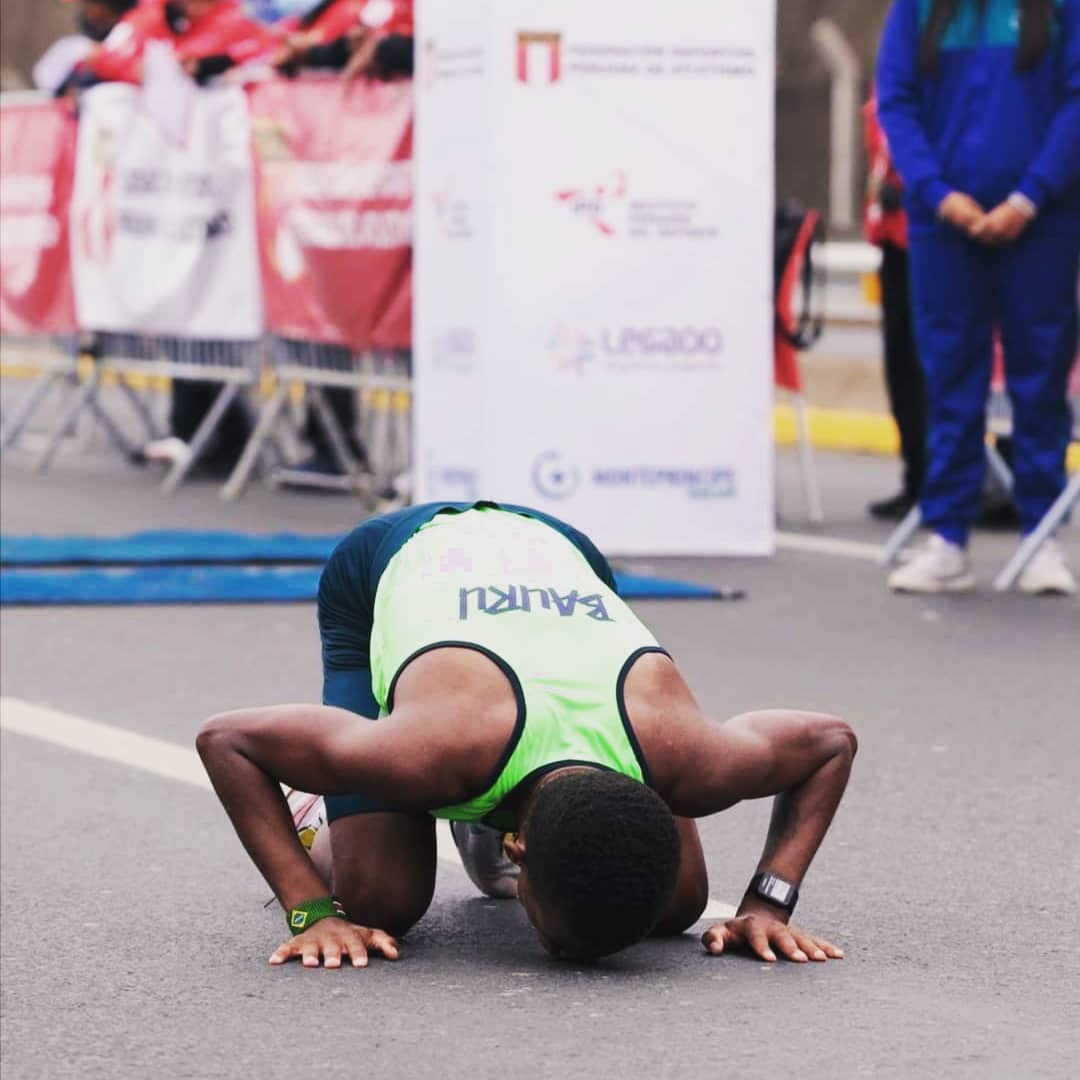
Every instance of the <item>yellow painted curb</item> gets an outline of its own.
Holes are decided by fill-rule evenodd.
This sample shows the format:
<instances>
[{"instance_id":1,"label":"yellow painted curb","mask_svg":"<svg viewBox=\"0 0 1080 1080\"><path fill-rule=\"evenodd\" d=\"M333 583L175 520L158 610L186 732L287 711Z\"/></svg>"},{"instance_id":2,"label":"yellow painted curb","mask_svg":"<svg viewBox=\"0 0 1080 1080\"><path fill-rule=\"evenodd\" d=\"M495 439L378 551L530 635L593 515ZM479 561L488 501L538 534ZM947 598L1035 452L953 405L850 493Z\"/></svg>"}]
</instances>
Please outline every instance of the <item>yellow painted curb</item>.
<instances>
[{"instance_id":1,"label":"yellow painted curb","mask_svg":"<svg viewBox=\"0 0 1080 1080\"><path fill-rule=\"evenodd\" d=\"M893 419L887 415L855 410L843 410L807 407L806 414L811 443L816 449L894 455L899 452L899 439ZM781 446L797 445L798 434L795 410L791 405L777 405L774 409L774 435L776 443Z\"/></svg>"},{"instance_id":2,"label":"yellow painted curb","mask_svg":"<svg viewBox=\"0 0 1080 1080\"><path fill-rule=\"evenodd\" d=\"M899 452L899 436L893 420L889 415L852 410L843 410L807 407L806 414L811 444L815 449L896 456ZM798 443L798 431L795 411L792 406L784 404L775 406L773 418L775 443L781 446L792 446ZM1080 471L1080 443L1075 442L1070 445L1067 456L1067 467L1070 472Z\"/></svg>"}]
</instances>

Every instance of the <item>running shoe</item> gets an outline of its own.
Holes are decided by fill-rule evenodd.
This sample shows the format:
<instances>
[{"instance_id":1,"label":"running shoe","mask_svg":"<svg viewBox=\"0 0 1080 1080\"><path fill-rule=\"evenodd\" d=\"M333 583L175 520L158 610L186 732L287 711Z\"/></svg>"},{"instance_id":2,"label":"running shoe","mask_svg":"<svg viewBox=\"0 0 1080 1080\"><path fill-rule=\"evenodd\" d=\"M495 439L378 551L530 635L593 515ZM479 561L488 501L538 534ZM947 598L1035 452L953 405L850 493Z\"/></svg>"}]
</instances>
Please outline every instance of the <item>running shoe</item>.
<instances>
[{"instance_id":1,"label":"running shoe","mask_svg":"<svg viewBox=\"0 0 1080 1080\"><path fill-rule=\"evenodd\" d=\"M1018 587L1022 592L1033 595L1072 595L1078 590L1076 580L1065 561L1064 553L1056 540L1050 539L1044 543L1022 572L1018 581Z\"/></svg>"},{"instance_id":2,"label":"running shoe","mask_svg":"<svg viewBox=\"0 0 1080 1080\"><path fill-rule=\"evenodd\" d=\"M504 833L485 825L455 821L449 826L467 874L476 887L487 896L500 899L516 898L519 867L507 857L503 849Z\"/></svg>"},{"instance_id":3,"label":"running shoe","mask_svg":"<svg viewBox=\"0 0 1080 1080\"><path fill-rule=\"evenodd\" d=\"M931 536L926 547L910 561L893 572L888 579L888 587L896 592L929 594L951 592L966 592L974 588L975 580L972 574L966 550L936 534Z\"/></svg>"},{"instance_id":4,"label":"running shoe","mask_svg":"<svg viewBox=\"0 0 1080 1080\"><path fill-rule=\"evenodd\" d=\"M310 851L319 830L326 822L325 802L322 796L308 793L282 785L282 789L288 802L298 836L305 849Z\"/></svg>"}]
</instances>

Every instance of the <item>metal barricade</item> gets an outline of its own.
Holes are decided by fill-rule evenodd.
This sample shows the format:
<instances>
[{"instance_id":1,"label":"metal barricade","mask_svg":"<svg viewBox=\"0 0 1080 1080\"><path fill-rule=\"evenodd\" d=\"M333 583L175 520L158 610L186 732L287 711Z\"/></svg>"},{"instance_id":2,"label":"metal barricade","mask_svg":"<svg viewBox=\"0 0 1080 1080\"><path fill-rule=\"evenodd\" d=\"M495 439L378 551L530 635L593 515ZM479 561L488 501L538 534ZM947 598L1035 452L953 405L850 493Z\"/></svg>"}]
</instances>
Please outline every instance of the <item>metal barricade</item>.
<instances>
[{"instance_id":1,"label":"metal barricade","mask_svg":"<svg viewBox=\"0 0 1080 1080\"><path fill-rule=\"evenodd\" d=\"M178 338L109 333L97 335L102 370L115 374L121 386L133 375L216 384L218 388L209 407L190 439L187 452L173 462L162 483L162 491L173 493L210 445L225 415L234 401L253 415L255 407L249 399L259 384L263 353L263 341L194 340Z\"/></svg>"},{"instance_id":2,"label":"metal barricade","mask_svg":"<svg viewBox=\"0 0 1080 1080\"><path fill-rule=\"evenodd\" d=\"M275 387L261 405L256 424L238 464L224 486L223 497L234 500L242 492L266 444L287 420L290 394L301 394L323 435L333 458L334 475L287 467L274 469L270 476L271 482L344 490L358 494L372 507L402 498L404 493L395 482L409 467L411 436L411 354L406 350L368 351L355 353L345 347L273 336L268 341L267 360ZM342 394L351 402L350 408L341 408ZM329 395L339 396L335 410Z\"/></svg>"}]
</instances>

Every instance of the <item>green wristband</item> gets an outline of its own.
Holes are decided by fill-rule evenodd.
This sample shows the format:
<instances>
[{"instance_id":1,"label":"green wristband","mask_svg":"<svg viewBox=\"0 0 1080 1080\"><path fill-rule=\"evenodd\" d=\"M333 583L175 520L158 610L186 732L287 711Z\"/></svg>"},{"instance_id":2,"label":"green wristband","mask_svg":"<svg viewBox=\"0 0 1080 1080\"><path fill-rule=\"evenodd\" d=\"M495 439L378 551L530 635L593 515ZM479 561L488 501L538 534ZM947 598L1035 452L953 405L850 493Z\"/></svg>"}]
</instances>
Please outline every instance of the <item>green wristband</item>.
<instances>
[{"instance_id":1,"label":"green wristband","mask_svg":"<svg viewBox=\"0 0 1080 1080\"><path fill-rule=\"evenodd\" d=\"M330 917L347 918L340 902L334 896L325 896L306 901L291 908L286 916L289 929L294 936L300 934L321 920Z\"/></svg>"}]
</instances>

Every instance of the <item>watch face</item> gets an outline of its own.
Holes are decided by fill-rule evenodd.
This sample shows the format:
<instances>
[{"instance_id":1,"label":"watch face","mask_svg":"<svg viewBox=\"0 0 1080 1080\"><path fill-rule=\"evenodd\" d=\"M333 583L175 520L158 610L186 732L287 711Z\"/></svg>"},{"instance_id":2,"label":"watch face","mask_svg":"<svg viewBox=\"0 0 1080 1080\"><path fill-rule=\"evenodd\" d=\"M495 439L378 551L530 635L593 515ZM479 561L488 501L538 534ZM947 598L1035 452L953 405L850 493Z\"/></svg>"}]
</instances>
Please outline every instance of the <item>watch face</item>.
<instances>
[{"instance_id":1,"label":"watch face","mask_svg":"<svg viewBox=\"0 0 1080 1080\"><path fill-rule=\"evenodd\" d=\"M792 890L790 885L780 879L773 876L767 876L762 882L759 888L762 895L780 904L786 904Z\"/></svg>"},{"instance_id":2,"label":"watch face","mask_svg":"<svg viewBox=\"0 0 1080 1080\"><path fill-rule=\"evenodd\" d=\"M791 883L775 875L762 873L755 880L753 884L754 892L762 898L789 911L793 909L798 895L797 887Z\"/></svg>"}]
</instances>

